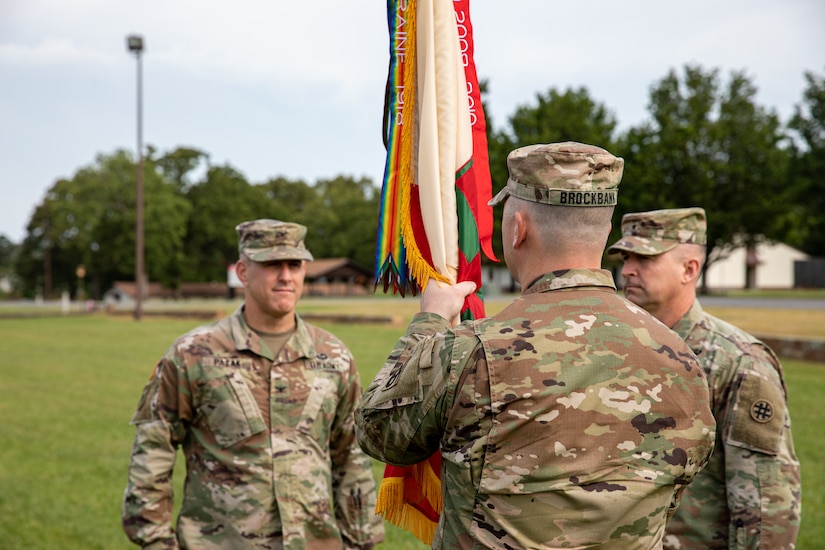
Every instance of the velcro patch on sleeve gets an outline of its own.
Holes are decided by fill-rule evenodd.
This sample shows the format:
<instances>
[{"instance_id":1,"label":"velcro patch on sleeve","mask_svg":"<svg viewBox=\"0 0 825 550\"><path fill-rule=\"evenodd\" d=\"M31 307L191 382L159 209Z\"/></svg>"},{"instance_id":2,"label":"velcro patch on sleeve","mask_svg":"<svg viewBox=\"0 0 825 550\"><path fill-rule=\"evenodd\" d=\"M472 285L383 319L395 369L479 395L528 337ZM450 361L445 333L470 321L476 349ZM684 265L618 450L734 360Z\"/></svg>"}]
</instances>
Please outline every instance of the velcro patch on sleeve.
<instances>
[{"instance_id":1,"label":"velcro patch on sleeve","mask_svg":"<svg viewBox=\"0 0 825 550\"><path fill-rule=\"evenodd\" d=\"M411 359L408 354L401 360L397 360L380 386L374 389L365 402L366 408L379 409L389 409L419 403L423 400L423 391L422 382L426 380L431 383L432 377L432 367L426 356Z\"/></svg>"},{"instance_id":2,"label":"velcro patch on sleeve","mask_svg":"<svg viewBox=\"0 0 825 550\"><path fill-rule=\"evenodd\" d=\"M762 453L774 455L778 452L786 415L786 406L783 391L760 374L753 372L748 372L740 376L739 383L732 396L733 403L729 414L728 443Z\"/></svg>"},{"instance_id":3,"label":"velcro patch on sleeve","mask_svg":"<svg viewBox=\"0 0 825 550\"><path fill-rule=\"evenodd\" d=\"M155 409L153 404L157 399L159 384L159 380L158 376L153 376L145 386L140 398L138 406L129 423L135 425L151 421L156 420Z\"/></svg>"}]
</instances>

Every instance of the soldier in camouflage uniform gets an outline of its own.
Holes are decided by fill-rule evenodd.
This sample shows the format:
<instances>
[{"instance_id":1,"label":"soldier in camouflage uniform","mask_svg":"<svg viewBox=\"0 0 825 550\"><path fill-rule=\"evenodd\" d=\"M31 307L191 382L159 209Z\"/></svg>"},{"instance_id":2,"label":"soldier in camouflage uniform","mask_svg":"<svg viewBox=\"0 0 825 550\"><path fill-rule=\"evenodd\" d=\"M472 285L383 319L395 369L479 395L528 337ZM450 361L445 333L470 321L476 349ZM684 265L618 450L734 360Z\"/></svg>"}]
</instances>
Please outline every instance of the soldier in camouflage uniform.
<instances>
[{"instance_id":1,"label":"soldier in camouflage uniform","mask_svg":"<svg viewBox=\"0 0 825 550\"><path fill-rule=\"evenodd\" d=\"M702 208L682 208L627 214L622 219L622 238L608 249L610 253L621 253L625 262L622 271L625 293L629 300L645 308L680 335L697 355L707 375L713 412L718 424L715 450L708 465L685 492L680 506L667 528L665 547L674 550L697 549L754 549L777 550L794 548L800 522L800 467L794 451L782 368L776 356L765 344L741 330L704 312L696 298L696 285L705 259L706 215Z\"/></svg>"},{"instance_id":2,"label":"soldier in camouflage uniform","mask_svg":"<svg viewBox=\"0 0 825 550\"><path fill-rule=\"evenodd\" d=\"M355 441L353 411L362 392L351 351L333 335L301 320L294 310L303 289L306 262L313 257L304 245L305 226L272 220L258 220L237 225L240 257L236 272L246 291L245 303L230 317L192 331L176 340L159 362L144 390L132 422L137 427L122 512L122 526L131 540L145 548L304 549L369 548L383 539L383 520L373 513L376 493L370 458L362 452ZM187 474L177 526L173 528L172 476L177 447L182 447Z\"/></svg>"},{"instance_id":3,"label":"soldier in camouflage uniform","mask_svg":"<svg viewBox=\"0 0 825 550\"><path fill-rule=\"evenodd\" d=\"M506 264L524 292L496 316L454 325L465 296L476 289L472 281L443 286L431 280L422 294L421 309L362 398L356 412L358 441L369 455L395 465L414 464L441 450L443 509L433 544L435 548L591 548L640 549L661 548L666 520L677 504L682 491L704 465L712 450L715 428L704 374L693 353L674 333L641 308L618 296L610 272L600 269L624 162L599 147L569 142L518 148L508 156L509 179L505 188L490 203L505 202L501 228Z\"/></svg>"}]
</instances>

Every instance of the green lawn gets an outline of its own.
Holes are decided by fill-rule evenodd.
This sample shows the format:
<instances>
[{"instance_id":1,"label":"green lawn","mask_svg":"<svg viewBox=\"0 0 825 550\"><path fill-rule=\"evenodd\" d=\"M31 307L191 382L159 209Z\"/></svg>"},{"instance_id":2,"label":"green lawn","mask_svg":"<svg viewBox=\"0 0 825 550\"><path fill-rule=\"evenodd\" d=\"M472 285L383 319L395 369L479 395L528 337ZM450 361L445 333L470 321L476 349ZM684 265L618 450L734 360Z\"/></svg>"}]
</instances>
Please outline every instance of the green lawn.
<instances>
[{"instance_id":1,"label":"green lawn","mask_svg":"<svg viewBox=\"0 0 825 550\"><path fill-rule=\"evenodd\" d=\"M87 316L20 319L0 319L0 519L0 540L4 549L58 548L63 549L132 549L120 529L119 515L133 433L128 423L142 388L156 361L176 336L201 322L193 319L146 318L136 323L128 317ZM819 466L825 461L825 447L819 441L825 413L818 405L825 392L825 366L785 361L796 447L803 465L803 524L799 548L814 550L825 540L825 470ZM336 333L353 349L365 385L371 380L404 326L396 325L321 324ZM423 546L409 534L390 526L383 548L420 550ZM407 317L409 308L389 307L382 301L377 310ZM308 304L307 313L324 311L318 304ZM376 463L375 474L379 478L383 467Z\"/></svg>"}]
</instances>

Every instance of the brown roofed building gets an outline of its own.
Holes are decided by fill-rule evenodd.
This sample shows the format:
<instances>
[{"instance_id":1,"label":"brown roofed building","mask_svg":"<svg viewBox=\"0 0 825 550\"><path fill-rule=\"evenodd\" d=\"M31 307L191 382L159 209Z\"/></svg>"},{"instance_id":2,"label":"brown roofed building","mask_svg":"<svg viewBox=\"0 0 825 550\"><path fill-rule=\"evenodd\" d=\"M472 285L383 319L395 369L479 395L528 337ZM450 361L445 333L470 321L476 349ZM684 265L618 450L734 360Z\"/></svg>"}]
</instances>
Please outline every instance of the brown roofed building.
<instances>
[{"instance_id":1,"label":"brown roofed building","mask_svg":"<svg viewBox=\"0 0 825 550\"><path fill-rule=\"evenodd\" d=\"M327 258L307 262L307 269L305 287L305 294L309 296L358 296L371 294L373 290L373 271L347 258ZM182 283L177 291L155 282L149 282L146 299L226 298L231 298L235 295L226 280L221 282L194 282ZM135 295L135 281L118 281L104 294L104 301L124 306L133 303Z\"/></svg>"}]
</instances>

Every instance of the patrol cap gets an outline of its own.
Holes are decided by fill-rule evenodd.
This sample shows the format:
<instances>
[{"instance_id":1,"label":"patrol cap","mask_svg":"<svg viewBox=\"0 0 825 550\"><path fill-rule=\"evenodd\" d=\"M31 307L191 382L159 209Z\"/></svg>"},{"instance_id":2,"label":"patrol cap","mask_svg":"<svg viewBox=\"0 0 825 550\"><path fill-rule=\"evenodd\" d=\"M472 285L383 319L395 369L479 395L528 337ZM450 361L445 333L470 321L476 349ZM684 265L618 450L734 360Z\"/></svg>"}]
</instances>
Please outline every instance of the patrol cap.
<instances>
[{"instance_id":1,"label":"patrol cap","mask_svg":"<svg viewBox=\"0 0 825 550\"><path fill-rule=\"evenodd\" d=\"M244 222L236 226L239 241L238 248L240 254L256 262L262 262L280 260L313 260L313 256L305 247L304 240L307 230L305 226L299 224L269 219L261 219Z\"/></svg>"},{"instance_id":2,"label":"patrol cap","mask_svg":"<svg viewBox=\"0 0 825 550\"><path fill-rule=\"evenodd\" d=\"M599 147L575 142L530 145L516 149L509 154L507 160L509 175L506 185L487 205L494 206L503 202L509 195L533 202L562 206L615 206L617 202L617 189L623 173L624 160Z\"/></svg>"},{"instance_id":3,"label":"patrol cap","mask_svg":"<svg viewBox=\"0 0 825 550\"><path fill-rule=\"evenodd\" d=\"M677 209L667 209L637 213L629 213L624 215L621 222L622 238L608 248L608 254L616 254L625 251L648 256L661 254L670 250L681 244L696 244L705 245L707 241L706 214L704 208L693 207Z\"/></svg>"}]
</instances>

